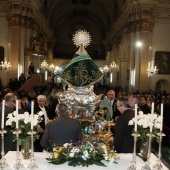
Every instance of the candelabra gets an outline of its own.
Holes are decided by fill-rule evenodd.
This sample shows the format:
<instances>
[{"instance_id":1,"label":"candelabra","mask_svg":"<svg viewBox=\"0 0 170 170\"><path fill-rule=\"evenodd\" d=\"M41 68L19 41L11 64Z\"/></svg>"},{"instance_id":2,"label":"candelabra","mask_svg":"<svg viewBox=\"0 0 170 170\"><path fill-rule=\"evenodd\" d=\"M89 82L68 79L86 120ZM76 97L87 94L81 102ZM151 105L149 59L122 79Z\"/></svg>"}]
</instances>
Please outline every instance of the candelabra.
<instances>
[{"instance_id":1,"label":"candelabra","mask_svg":"<svg viewBox=\"0 0 170 170\"><path fill-rule=\"evenodd\" d=\"M148 77L153 76L153 75L158 73L158 70L156 66L154 66L154 61L152 58L151 62L148 63L148 67L147 71Z\"/></svg>"},{"instance_id":2,"label":"candelabra","mask_svg":"<svg viewBox=\"0 0 170 170\"><path fill-rule=\"evenodd\" d=\"M1 139L1 143L2 141L1 145L2 143L1 148L1 156L0 165L0 169L3 170L4 168L10 166L6 163L6 159L4 157L5 154L4 149L4 135L6 132L3 128L1 131L0 129Z\"/></svg>"},{"instance_id":3,"label":"candelabra","mask_svg":"<svg viewBox=\"0 0 170 170\"><path fill-rule=\"evenodd\" d=\"M136 170L136 145L137 139L140 135L136 132L131 135L134 137L134 143L133 154L131 164L128 168L128 170Z\"/></svg>"},{"instance_id":4,"label":"candelabra","mask_svg":"<svg viewBox=\"0 0 170 170\"><path fill-rule=\"evenodd\" d=\"M157 170L161 170L162 168L161 162L162 164L161 159L161 153L162 139L164 135L165 137L165 134L161 132L157 134L157 135L159 139L159 144L158 157L157 163L152 167L156 168Z\"/></svg>"},{"instance_id":5,"label":"candelabra","mask_svg":"<svg viewBox=\"0 0 170 170\"><path fill-rule=\"evenodd\" d=\"M149 138L149 144L148 148L147 161L146 160L145 164L142 168L142 170L151 170L150 165L151 149L151 145L152 139L155 135L154 135L151 133L147 134L147 135Z\"/></svg>"},{"instance_id":6,"label":"candelabra","mask_svg":"<svg viewBox=\"0 0 170 170\"><path fill-rule=\"evenodd\" d=\"M35 162L34 153L34 144L33 146L34 142L34 135L37 133L35 131L31 131L27 133L31 136L31 154L30 165L29 163L28 168L32 170L32 169L37 168L38 168L38 166Z\"/></svg>"},{"instance_id":7,"label":"candelabra","mask_svg":"<svg viewBox=\"0 0 170 170\"><path fill-rule=\"evenodd\" d=\"M12 133L15 135L16 135L17 146L16 157L16 163L14 164L14 168L17 170L23 167L24 167L22 163L21 162L20 156L19 145L19 134L23 133L21 131L17 129L17 130Z\"/></svg>"}]
</instances>

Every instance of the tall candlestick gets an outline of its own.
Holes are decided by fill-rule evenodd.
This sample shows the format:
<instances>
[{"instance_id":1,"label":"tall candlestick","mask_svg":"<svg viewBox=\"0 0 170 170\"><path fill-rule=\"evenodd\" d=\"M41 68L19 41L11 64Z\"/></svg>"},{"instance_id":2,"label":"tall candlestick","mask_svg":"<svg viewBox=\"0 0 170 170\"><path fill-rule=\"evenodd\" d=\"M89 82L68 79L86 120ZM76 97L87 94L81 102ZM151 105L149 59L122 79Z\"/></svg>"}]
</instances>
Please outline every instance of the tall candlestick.
<instances>
[{"instance_id":1,"label":"tall candlestick","mask_svg":"<svg viewBox=\"0 0 170 170\"><path fill-rule=\"evenodd\" d=\"M163 124L163 104L161 104L161 117L160 128L160 132L162 132Z\"/></svg>"},{"instance_id":2,"label":"tall candlestick","mask_svg":"<svg viewBox=\"0 0 170 170\"><path fill-rule=\"evenodd\" d=\"M31 130L33 130L33 121L34 109L34 101L31 101Z\"/></svg>"},{"instance_id":3,"label":"tall candlestick","mask_svg":"<svg viewBox=\"0 0 170 170\"><path fill-rule=\"evenodd\" d=\"M152 133L153 123L153 119L154 107L154 103L152 103L151 114L151 118L150 129L150 133Z\"/></svg>"},{"instance_id":4,"label":"tall candlestick","mask_svg":"<svg viewBox=\"0 0 170 170\"><path fill-rule=\"evenodd\" d=\"M135 132L137 132L137 104L135 104Z\"/></svg>"},{"instance_id":5,"label":"tall candlestick","mask_svg":"<svg viewBox=\"0 0 170 170\"><path fill-rule=\"evenodd\" d=\"M16 100L16 129L18 129L18 100Z\"/></svg>"},{"instance_id":6,"label":"tall candlestick","mask_svg":"<svg viewBox=\"0 0 170 170\"><path fill-rule=\"evenodd\" d=\"M3 100L2 105L2 116L1 125L1 129L4 129L4 122L5 108L5 100Z\"/></svg>"}]
</instances>

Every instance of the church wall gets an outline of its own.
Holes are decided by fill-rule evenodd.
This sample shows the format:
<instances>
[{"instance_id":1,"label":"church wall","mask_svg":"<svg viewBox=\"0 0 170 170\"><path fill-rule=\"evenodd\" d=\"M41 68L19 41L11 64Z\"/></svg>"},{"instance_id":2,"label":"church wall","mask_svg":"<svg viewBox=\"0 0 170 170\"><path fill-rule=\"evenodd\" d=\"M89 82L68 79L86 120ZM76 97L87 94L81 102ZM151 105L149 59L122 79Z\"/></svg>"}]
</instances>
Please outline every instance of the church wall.
<instances>
[{"instance_id":1,"label":"church wall","mask_svg":"<svg viewBox=\"0 0 170 170\"><path fill-rule=\"evenodd\" d=\"M158 51L163 51L170 52L170 31L169 33L170 27L170 22L168 23L163 23L157 22L154 27L153 34L153 54L152 54L155 60L155 52ZM159 80L163 80L168 82L168 84L162 86L162 88L165 88L166 91L169 92L170 92L170 87L169 89L170 83L170 74L157 74L150 78L151 79L150 81L151 85L151 89L155 89L156 84ZM161 89L161 90L165 90L163 89ZM170 62L169 60L168 62Z\"/></svg>"},{"instance_id":2,"label":"church wall","mask_svg":"<svg viewBox=\"0 0 170 170\"><path fill-rule=\"evenodd\" d=\"M6 57L8 62L9 61L8 56L9 58L8 53L8 33L7 22L5 13L1 12L0 13L0 24L1 22L0 31L0 46L3 46L4 48L4 60ZM2 83L2 85L6 86L8 83L8 72L7 72L0 70L0 76Z\"/></svg>"}]
</instances>

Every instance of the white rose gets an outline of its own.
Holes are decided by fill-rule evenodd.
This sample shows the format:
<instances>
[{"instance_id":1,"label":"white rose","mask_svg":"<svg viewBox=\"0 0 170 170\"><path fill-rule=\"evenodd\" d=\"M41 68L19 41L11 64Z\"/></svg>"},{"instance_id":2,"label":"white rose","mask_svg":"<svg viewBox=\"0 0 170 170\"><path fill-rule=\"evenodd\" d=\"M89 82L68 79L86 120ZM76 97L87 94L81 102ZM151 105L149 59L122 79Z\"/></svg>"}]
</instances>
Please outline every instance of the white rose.
<instances>
[{"instance_id":1,"label":"white rose","mask_svg":"<svg viewBox=\"0 0 170 170\"><path fill-rule=\"evenodd\" d=\"M74 157L74 152L70 152L72 153L69 153L69 157L72 157L70 158Z\"/></svg>"},{"instance_id":2,"label":"white rose","mask_svg":"<svg viewBox=\"0 0 170 170\"><path fill-rule=\"evenodd\" d=\"M29 112L24 112L24 117L29 117L30 116Z\"/></svg>"},{"instance_id":3,"label":"white rose","mask_svg":"<svg viewBox=\"0 0 170 170\"><path fill-rule=\"evenodd\" d=\"M29 123L29 119L24 119L24 123L27 124Z\"/></svg>"},{"instance_id":4,"label":"white rose","mask_svg":"<svg viewBox=\"0 0 170 170\"><path fill-rule=\"evenodd\" d=\"M40 116L44 115L43 111L39 111L38 114Z\"/></svg>"},{"instance_id":5,"label":"white rose","mask_svg":"<svg viewBox=\"0 0 170 170\"><path fill-rule=\"evenodd\" d=\"M33 126L36 126L38 123L38 121L34 119L33 122Z\"/></svg>"},{"instance_id":6,"label":"white rose","mask_svg":"<svg viewBox=\"0 0 170 170\"><path fill-rule=\"evenodd\" d=\"M69 143L66 143L63 145L66 149L69 145Z\"/></svg>"},{"instance_id":7,"label":"white rose","mask_svg":"<svg viewBox=\"0 0 170 170\"><path fill-rule=\"evenodd\" d=\"M34 119L37 120L38 120L39 116L40 115L34 115Z\"/></svg>"},{"instance_id":8,"label":"white rose","mask_svg":"<svg viewBox=\"0 0 170 170\"><path fill-rule=\"evenodd\" d=\"M160 129L161 125L160 123L155 123L154 127L158 129Z\"/></svg>"},{"instance_id":9,"label":"white rose","mask_svg":"<svg viewBox=\"0 0 170 170\"><path fill-rule=\"evenodd\" d=\"M148 122L144 121L146 122L143 122L143 128L147 128L148 126Z\"/></svg>"},{"instance_id":10,"label":"white rose","mask_svg":"<svg viewBox=\"0 0 170 170\"><path fill-rule=\"evenodd\" d=\"M9 118L6 122L6 126L11 126L12 124L12 122Z\"/></svg>"},{"instance_id":11,"label":"white rose","mask_svg":"<svg viewBox=\"0 0 170 170\"><path fill-rule=\"evenodd\" d=\"M139 111L139 116L142 116L142 118L144 114L143 111Z\"/></svg>"},{"instance_id":12,"label":"white rose","mask_svg":"<svg viewBox=\"0 0 170 170\"><path fill-rule=\"evenodd\" d=\"M134 123L131 119L128 124L129 125L134 125Z\"/></svg>"},{"instance_id":13,"label":"white rose","mask_svg":"<svg viewBox=\"0 0 170 170\"><path fill-rule=\"evenodd\" d=\"M24 119L24 115L22 114L18 114L18 120Z\"/></svg>"},{"instance_id":14,"label":"white rose","mask_svg":"<svg viewBox=\"0 0 170 170\"><path fill-rule=\"evenodd\" d=\"M7 117L7 118L12 119L13 118L13 114L11 113L9 113Z\"/></svg>"},{"instance_id":15,"label":"white rose","mask_svg":"<svg viewBox=\"0 0 170 170\"><path fill-rule=\"evenodd\" d=\"M15 111L11 114L14 114L12 115L16 117L16 111Z\"/></svg>"}]
</instances>

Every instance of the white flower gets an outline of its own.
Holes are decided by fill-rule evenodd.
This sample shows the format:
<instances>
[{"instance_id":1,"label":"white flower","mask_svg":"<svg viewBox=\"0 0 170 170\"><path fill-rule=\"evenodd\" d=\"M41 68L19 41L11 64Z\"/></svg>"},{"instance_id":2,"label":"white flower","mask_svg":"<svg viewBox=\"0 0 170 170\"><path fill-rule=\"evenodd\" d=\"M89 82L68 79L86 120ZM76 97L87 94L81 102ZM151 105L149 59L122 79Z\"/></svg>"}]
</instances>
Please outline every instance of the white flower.
<instances>
[{"instance_id":1,"label":"white flower","mask_svg":"<svg viewBox=\"0 0 170 170\"><path fill-rule=\"evenodd\" d=\"M13 113L9 113L7 117L8 119L12 119L13 117Z\"/></svg>"},{"instance_id":2,"label":"white flower","mask_svg":"<svg viewBox=\"0 0 170 170\"><path fill-rule=\"evenodd\" d=\"M134 125L134 124L133 120L130 120L129 123L129 125Z\"/></svg>"},{"instance_id":3,"label":"white flower","mask_svg":"<svg viewBox=\"0 0 170 170\"><path fill-rule=\"evenodd\" d=\"M24 119L24 114L18 114L18 120Z\"/></svg>"},{"instance_id":4,"label":"white flower","mask_svg":"<svg viewBox=\"0 0 170 170\"><path fill-rule=\"evenodd\" d=\"M86 158L90 157L89 156L89 154L87 150L85 150L84 149L83 154L85 157Z\"/></svg>"},{"instance_id":5,"label":"white flower","mask_svg":"<svg viewBox=\"0 0 170 170\"><path fill-rule=\"evenodd\" d=\"M6 122L6 126L11 126L13 121L10 120L12 119L8 119Z\"/></svg>"},{"instance_id":6,"label":"white flower","mask_svg":"<svg viewBox=\"0 0 170 170\"><path fill-rule=\"evenodd\" d=\"M69 143L66 143L63 145L65 149L66 148L69 146Z\"/></svg>"},{"instance_id":7,"label":"white flower","mask_svg":"<svg viewBox=\"0 0 170 170\"><path fill-rule=\"evenodd\" d=\"M30 115L29 112L24 112L24 116L27 117L31 116Z\"/></svg>"},{"instance_id":8,"label":"white flower","mask_svg":"<svg viewBox=\"0 0 170 170\"><path fill-rule=\"evenodd\" d=\"M16 111L12 111L14 112L12 113L15 118L16 116Z\"/></svg>"},{"instance_id":9,"label":"white flower","mask_svg":"<svg viewBox=\"0 0 170 170\"><path fill-rule=\"evenodd\" d=\"M29 123L29 119L24 119L24 123L26 124Z\"/></svg>"},{"instance_id":10,"label":"white flower","mask_svg":"<svg viewBox=\"0 0 170 170\"><path fill-rule=\"evenodd\" d=\"M40 116L44 115L44 112L43 111L39 111L38 114Z\"/></svg>"},{"instance_id":11,"label":"white flower","mask_svg":"<svg viewBox=\"0 0 170 170\"><path fill-rule=\"evenodd\" d=\"M74 157L75 153L74 152L70 152L72 153L69 153L69 157L72 157L70 158Z\"/></svg>"},{"instance_id":12,"label":"white flower","mask_svg":"<svg viewBox=\"0 0 170 170\"><path fill-rule=\"evenodd\" d=\"M38 124L38 120L35 120L34 118L33 122L33 126L36 126Z\"/></svg>"}]
</instances>

